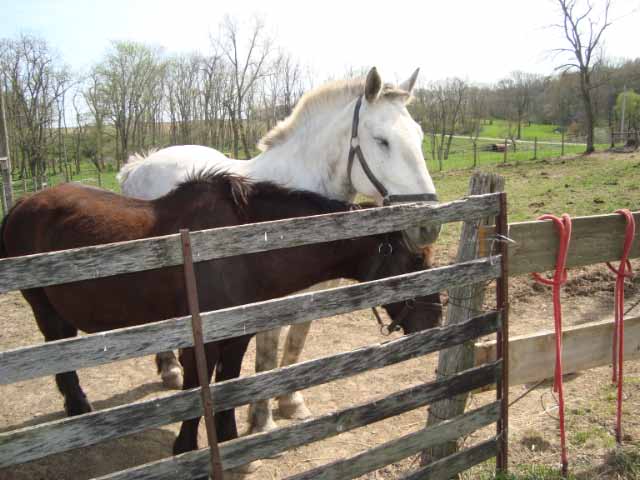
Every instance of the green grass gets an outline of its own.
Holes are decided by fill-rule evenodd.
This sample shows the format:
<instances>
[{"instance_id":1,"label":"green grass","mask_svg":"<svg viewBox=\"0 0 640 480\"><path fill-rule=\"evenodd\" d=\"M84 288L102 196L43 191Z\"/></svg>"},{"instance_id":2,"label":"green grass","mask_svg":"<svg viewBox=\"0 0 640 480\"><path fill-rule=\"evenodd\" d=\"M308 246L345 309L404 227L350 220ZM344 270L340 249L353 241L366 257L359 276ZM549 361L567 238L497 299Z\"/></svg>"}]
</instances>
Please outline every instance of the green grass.
<instances>
[{"instance_id":1,"label":"green grass","mask_svg":"<svg viewBox=\"0 0 640 480\"><path fill-rule=\"evenodd\" d=\"M477 153L474 166L474 159L473 144L469 138L453 138L448 158L443 160L441 165L438 160L434 159L431 150L431 138L426 135L423 144L423 151L430 172L450 170L461 170L505 163L505 152L499 152L485 151L486 147L499 141L478 140ZM562 153L561 145L539 143L536 150L533 144L527 143L516 144L515 152L512 146L507 150L506 163L512 163L529 162L535 159L547 159L560 157ZM585 148L579 145L565 145L564 155L583 153ZM599 149L604 150L604 146L598 145Z\"/></svg>"},{"instance_id":2,"label":"green grass","mask_svg":"<svg viewBox=\"0 0 640 480\"><path fill-rule=\"evenodd\" d=\"M114 191L120 192L120 188L116 178L117 172L113 166L108 166L107 169L99 174L94 165L88 161L83 161L80 166L80 172L76 172L75 168L70 169L71 174L68 181L80 182L87 185L97 186ZM14 195L17 199L27 193L34 191L34 186L31 179L22 180L15 175L13 177L13 185ZM63 183L67 181L65 174L61 172L52 173L48 172L46 176L46 180L47 186L51 187Z\"/></svg>"},{"instance_id":3,"label":"green grass","mask_svg":"<svg viewBox=\"0 0 640 480\"><path fill-rule=\"evenodd\" d=\"M485 464L464 474L462 478L465 480L564 480L558 468L555 468L543 465L536 465L524 464L511 467L511 472L506 475L501 474L497 475L494 474L494 464ZM577 480L574 475L570 474L566 477L566 480Z\"/></svg>"},{"instance_id":4,"label":"green grass","mask_svg":"<svg viewBox=\"0 0 640 480\"><path fill-rule=\"evenodd\" d=\"M549 124L539 124L533 123L529 126L528 122L523 122L521 126L521 139L533 141L536 137L540 140L557 141L561 141L561 133L556 131L559 125ZM503 139L509 137L509 126L507 122L503 120L495 119L490 124L486 123L481 128L480 137L502 138ZM514 135L517 130L517 125L512 123L511 128Z\"/></svg>"},{"instance_id":5,"label":"green grass","mask_svg":"<svg viewBox=\"0 0 640 480\"><path fill-rule=\"evenodd\" d=\"M594 155L552 160L542 160L505 166L495 165L485 166L481 170L495 172L506 178L506 190L508 194L510 221L519 221L532 219L546 212L562 213L566 212L572 215L590 215L610 212L618 208L629 208L637 210L640 203L640 153L633 156L605 157ZM447 201L466 196L470 171L454 171L453 172L431 173L441 199Z\"/></svg>"}]
</instances>

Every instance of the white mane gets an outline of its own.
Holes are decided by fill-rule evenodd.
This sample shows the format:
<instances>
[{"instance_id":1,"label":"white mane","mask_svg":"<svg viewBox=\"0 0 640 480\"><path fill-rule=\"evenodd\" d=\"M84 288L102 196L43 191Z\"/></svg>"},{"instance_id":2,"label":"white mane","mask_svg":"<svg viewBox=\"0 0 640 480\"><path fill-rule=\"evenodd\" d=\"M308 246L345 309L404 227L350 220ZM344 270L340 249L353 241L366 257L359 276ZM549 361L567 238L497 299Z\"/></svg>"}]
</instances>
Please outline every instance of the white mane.
<instances>
[{"instance_id":1,"label":"white mane","mask_svg":"<svg viewBox=\"0 0 640 480\"><path fill-rule=\"evenodd\" d=\"M259 141L258 146L259 150L264 152L277 145L285 143L290 137L293 132L303 127L305 122L322 110L328 110L335 111L337 105L345 105L363 93L365 84L365 78L345 80L330 82L304 94L298 102L290 115L275 126ZM389 99L396 98L408 99L410 94L390 84L385 84L379 96Z\"/></svg>"},{"instance_id":2,"label":"white mane","mask_svg":"<svg viewBox=\"0 0 640 480\"><path fill-rule=\"evenodd\" d=\"M129 176L137 167L143 161L152 154L159 150L156 148L151 148L144 154L141 152L130 155L125 163L121 168L116 177L116 178L121 186L127 180Z\"/></svg>"}]
</instances>

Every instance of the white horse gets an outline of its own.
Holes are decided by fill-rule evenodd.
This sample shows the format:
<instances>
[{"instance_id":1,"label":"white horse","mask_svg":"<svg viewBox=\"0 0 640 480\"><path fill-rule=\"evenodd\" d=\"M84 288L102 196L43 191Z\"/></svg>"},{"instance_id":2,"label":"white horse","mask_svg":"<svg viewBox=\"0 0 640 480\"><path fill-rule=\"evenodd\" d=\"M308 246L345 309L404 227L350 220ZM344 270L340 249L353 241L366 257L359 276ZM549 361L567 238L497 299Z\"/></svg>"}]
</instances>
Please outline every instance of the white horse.
<instances>
[{"instance_id":1,"label":"white horse","mask_svg":"<svg viewBox=\"0 0 640 480\"><path fill-rule=\"evenodd\" d=\"M428 172L422 151L423 133L420 126L412 119L406 108L419 71L415 71L409 79L398 86L384 84L374 66L365 79L329 83L303 96L289 117L278 124L259 143L260 155L247 161L231 160L212 148L192 145L169 147L155 152L146 157L132 156L117 175L124 194L138 198L153 199L166 194L191 173L206 168L230 171L257 181L271 181L289 188L310 190L331 198L352 202L358 192L370 197L380 204L388 204L394 201L436 200L434 184ZM257 335L256 371L263 371L277 367L277 351L280 329ZM281 365L297 364L311 323L290 326ZM302 419L311 415L301 394L297 392L279 398L279 410L283 417ZM177 386L180 382L180 369L171 351L157 356L158 367L166 386ZM253 432L276 428L267 400L252 406L251 423ZM406 230L405 239L417 248L434 242L440 229L428 226Z\"/></svg>"}]
</instances>

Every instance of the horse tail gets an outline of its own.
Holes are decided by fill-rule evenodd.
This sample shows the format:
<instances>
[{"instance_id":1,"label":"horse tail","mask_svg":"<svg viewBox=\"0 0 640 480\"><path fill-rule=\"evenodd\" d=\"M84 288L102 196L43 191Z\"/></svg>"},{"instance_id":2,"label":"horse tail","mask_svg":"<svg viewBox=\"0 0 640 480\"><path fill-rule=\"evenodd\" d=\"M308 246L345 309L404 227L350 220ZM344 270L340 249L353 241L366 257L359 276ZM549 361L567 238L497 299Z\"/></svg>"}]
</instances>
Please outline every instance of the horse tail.
<instances>
[{"instance_id":1,"label":"horse tail","mask_svg":"<svg viewBox=\"0 0 640 480\"><path fill-rule=\"evenodd\" d=\"M122 188L132 172L137 169L140 165L140 163L147 159L151 155L157 151L153 149L148 151L144 155L140 153L135 153L129 156L128 160L126 162L121 168L116 177L117 180Z\"/></svg>"}]
</instances>

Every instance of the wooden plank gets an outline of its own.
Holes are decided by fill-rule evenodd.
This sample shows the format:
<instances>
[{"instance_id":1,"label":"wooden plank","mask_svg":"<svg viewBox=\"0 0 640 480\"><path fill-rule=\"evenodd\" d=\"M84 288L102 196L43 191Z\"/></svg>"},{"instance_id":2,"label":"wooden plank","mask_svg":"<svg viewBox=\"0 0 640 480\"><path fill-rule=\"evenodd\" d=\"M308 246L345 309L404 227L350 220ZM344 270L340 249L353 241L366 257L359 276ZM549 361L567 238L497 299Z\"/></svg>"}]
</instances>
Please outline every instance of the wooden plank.
<instances>
[{"instance_id":1,"label":"wooden plank","mask_svg":"<svg viewBox=\"0 0 640 480\"><path fill-rule=\"evenodd\" d=\"M497 196L483 195L438 205L415 203L251 224L192 232L192 242L195 262L245 254L363 236L405 229L418 224L440 224L495 214L498 208ZM0 259L0 292L52 285L178 265L182 264L182 259L179 234L158 237L19 257Z\"/></svg>"},{"instance_id":2,"label":"wooden plank","mask_svg":"<svg viewBox=\"0 0 640 480\"><path fill-rule=\"evenodd\" d=\"M407 475L403 476L401 480L447 479L452 478L464 471L495 456L497 451L498 445L497 436L491 439L473 446L462 451L432 463L413 472Z\"/></svg>"},{"instance_id":3,"label":"wooden plank","mask_svg":"<svg viewBox=\"0 0 640 480\"><path fill-rule=\"evenodd\" d=\"M563 372L572 373L596 367L610 365L612 356L613 320L606 320L565 328L563 332ZM553 377L555 357L555 332L550 331L514 337L509 341L509 363L510 385L529 383ZM625 319L625 360L640 358L640 316ZM495 359L496 353L495 342L485 342L476 344L475 364L482 364Z\"/></svg>"},{"instance_id":4,"label":"wooden plank","mask_svg":"<svg viewBox=\"0 0 640 480\"><path fill-rule=\"evenodd\" d=\"M473 281L486 281L498 276L500 262L498 257L427 270L378 280L321 291L315 291L278 299L219 310L202 314L206 342L225 339L286 325L344 313L363 308L409 299ZM189 316L165 321L16 349L0 353L0 385L27 379L94 366L110 362L193 345L193 339L189 324Z\"/></svg>"},{"instance_id":5,"label":"wooden plank","mask_svg":"<svg viewBox=\"0 0 640 480\"><path fill-rule=\"evenodd\" d=\"M625 219L619 214L586 216L572 218L572 236L567 261L568 268L576 267L609 261L617 261L621 256L625 233ZM510 245L509 262L509 272L510 276L553 270L555 266L558 247L558 236L552 221L532 221L509 224L509 236L517 243ZM640 258L640 231L637 231L635 240L629 258ZM490 227L483 231L484 241L484 251L488 251L494 229ZM634 212L635 223L640 224L640 212Z\"/></svg>"},{"instance_id":6,"label":"wooden plank","mask_svg":"<svg viewBox=\"0 0 640 480\"><path fill-rule=\"evenodd\" d=\"M269 432L229 441L221 445L221 452L224 468L228 470L258 459L266 458L293 448L334 436L423 406L437 399L453 394L473 389L473 385L493 383L500 370L500 363L494 363L460 373L448 379L416 386L393 394L388 397L364 403L333 413L298 423ZM189 455L171 458L102 477L113 480L169 477L174 474L181 476L204 474L208 472L207 449Z\"/></svg>"},{"instance_id":7,"label":"wooden plank","mask_svg":"<svg viewBox=\"0 0 640 480\"><path fill-rule=\"evenodd\" d=\"M367 346L354 351L313 360L212 385L211 389L216 411L228 410L261 399L266 399L397 363L495 332L499 326L500 315L496 312L492 312L454 326L436 328L401 337L384 343ZM82 447L201 415L202 411L198 388L168 396L51 422L0 434L0 468L17 463L21 463L75 448Z\"/></svg>"},{"instance_id":8,"label":"wooden plank","mask_svg":"<svg viewBox=\"0 0 640 480\"><path fill-rule=\"evenodd\" d=\"M499 402L494 402L454 418L385 443L349 458L336 461L300 474L287 477L287 480L333 480L338 479L345 480L354 478L385 466L419 452L425 448L453 440L471 433L498 420L500 408Z\"/></svg>"}]
</instances>

